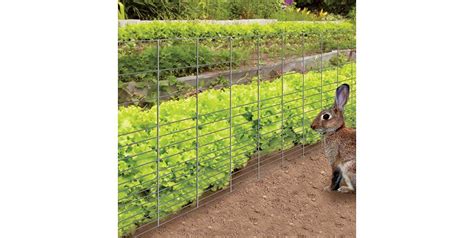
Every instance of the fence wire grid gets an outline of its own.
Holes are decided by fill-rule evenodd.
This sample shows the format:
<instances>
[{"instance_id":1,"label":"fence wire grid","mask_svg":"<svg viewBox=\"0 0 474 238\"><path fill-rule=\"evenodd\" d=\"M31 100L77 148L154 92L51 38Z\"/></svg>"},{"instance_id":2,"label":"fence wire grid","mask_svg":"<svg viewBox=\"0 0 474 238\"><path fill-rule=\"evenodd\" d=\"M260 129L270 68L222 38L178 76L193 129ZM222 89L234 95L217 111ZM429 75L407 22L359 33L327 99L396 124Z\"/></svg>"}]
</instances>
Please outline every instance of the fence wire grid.
<instances>
[{"instance_id":1,"label":"fence wire grid","mask_svg":"<svg viewBox=\"0 0 474 238\"><path fill-rule=\"evenodd\" d=\"M344 43L338 36L334 42L328 42L325 33L294 35L282 33L262 36L180 38L119 42L119 145L118 150L119 204L119 235L138 237L176 218L205 205L225 194L230 193L243 183L261 178L264 172L279 168L288 157L304 157L320 139L320 135L310 129L310 124L320 110L333 105L335 89L344 82L351 86L350 97L345 112L347 126L355 127L355 101L356 89L354 45Z\"/></svg>"}]
</instances>

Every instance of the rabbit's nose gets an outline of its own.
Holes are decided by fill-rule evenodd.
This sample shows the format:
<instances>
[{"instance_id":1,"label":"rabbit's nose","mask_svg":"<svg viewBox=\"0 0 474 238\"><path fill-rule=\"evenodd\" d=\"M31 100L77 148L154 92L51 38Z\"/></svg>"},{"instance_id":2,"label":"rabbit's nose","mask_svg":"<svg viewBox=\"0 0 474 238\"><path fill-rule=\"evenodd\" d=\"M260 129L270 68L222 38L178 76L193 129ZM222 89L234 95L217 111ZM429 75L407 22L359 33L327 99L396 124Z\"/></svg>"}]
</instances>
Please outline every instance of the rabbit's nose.
<instances>
[{"instance_id":1,"label":"rabbit's nose","mask_svg":"<svg viewBox=\"0 0 474 238\"><path fill-rule=\"evenodd\" d=\"M311 127L314 131L316 128L316 127L315 123L313 123L312 122Z\"/></svg>"}]
</instances>

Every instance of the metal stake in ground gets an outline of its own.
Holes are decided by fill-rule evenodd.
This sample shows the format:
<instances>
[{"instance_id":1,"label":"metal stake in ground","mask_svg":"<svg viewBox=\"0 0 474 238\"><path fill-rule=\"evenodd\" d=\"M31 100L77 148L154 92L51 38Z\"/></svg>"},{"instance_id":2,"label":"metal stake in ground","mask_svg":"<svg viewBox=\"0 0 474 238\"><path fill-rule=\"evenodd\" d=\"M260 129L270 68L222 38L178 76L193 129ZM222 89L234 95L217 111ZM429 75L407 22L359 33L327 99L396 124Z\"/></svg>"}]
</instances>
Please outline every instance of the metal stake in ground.
<instances>
[{"instance_id":1,"label":"metal stake in ground","mask_svg":"<svg viewBox=\"0 0 474 238\"><path fill-rule=\"evenodd\" d=\"M159 134L160 128L160 122L159 118L160 112L160 40L158 40L157 43L157 112L156 116L157 122L157 132L156 137L157 135L156 141L157 145L156 149L157 157L156 163L157 161L157 215L157 227L161 226L160 225L160 173L159 175L160 169L160 157L159 155L160 151L159 146L160 132Z\"/></svg>"},{"instance_id":2,"label":"metal stake in ground","mask_svg":"<svg viewBox=\"0 0 474 238\"><path fill-rule=\"evenodd\" d=\"M323 35L319 34L320 48L320 89L320 110L322 110L323 106L323 86L323 45L322 36Z\"/></svg>"},{"instance_id":3,"label":"metal stake in ground","mask_svg":"<svg viewBox=\"0 0 474 238\"><path fill-rule=\"evenodd\" d=\"M305 45L304 37L305 39L305 34L303 31L302 36L302 47L303 65L302 84L302 129L302 155L304 160L305 152L305 127L305 112L304 114L305 108L305 75L306 71L305 66Z\"/></svg>"},{"instance_id":4,"label":"metal stake in ground","mask_svg":"<svg viewBox=\"0 0 474 238\"><path fill-rule=\"evenodd\" d=\"M198 99L199 91L198 87L199 85L199 38L197 38L196 41L196 90L196 102L195 106L196 114L195 131L196 143L196 151L195 149L196 157L195 169L196 177L196 207L199 207L199 132L198 128L199 122Z\"/></svg>"},{"instance_id":5,"label":"metal stake in ground","mask_svg":"<svg viewBox=\"0 0 474 238\"><path fill-rule=\"evenodd\" d=\"M285 54L286 46L285 48L286 42L285 43L284 31L281 36L282 36L282 46L281 65L281 129L280 133L281 145L281 166L283 166L284 150L284 123L284 70L285 58Z\"/></svg>"},{"instance_id":6,"label":"metal stake in ground","mask_svg":"<svg viewBox=\"0 0 474 238\"><path fill-rule=\"evenodd\" d=\"M257 53L258 57L257 68L257 97L258 109L257 138L257 154L258 158L257 173L257 178L260 179L260 152L260 133L261 113L260 90L260 82L261 78L260 71L260 63L261 59L260 50L260 37L261 36L257 35Z\"/></svg>"},{"instance_id":7,"label":"metal stake in ground","mask_svg":"<svg viewBox=\"0 0 474 238\"><path fill-rule=\"evenodd\" d=\"M230 119L229 136L230 140L229 141L229 174L230 192L232 192L232 122L233 124L232 115L232 84L233 76L232 78L233 72L232 74L233 54L233 38L231 37L229 38L230 48L230 62L229 67L230 71L229 80L229 115L230 113L229 121Z\"/></svg>"}]
</instances>

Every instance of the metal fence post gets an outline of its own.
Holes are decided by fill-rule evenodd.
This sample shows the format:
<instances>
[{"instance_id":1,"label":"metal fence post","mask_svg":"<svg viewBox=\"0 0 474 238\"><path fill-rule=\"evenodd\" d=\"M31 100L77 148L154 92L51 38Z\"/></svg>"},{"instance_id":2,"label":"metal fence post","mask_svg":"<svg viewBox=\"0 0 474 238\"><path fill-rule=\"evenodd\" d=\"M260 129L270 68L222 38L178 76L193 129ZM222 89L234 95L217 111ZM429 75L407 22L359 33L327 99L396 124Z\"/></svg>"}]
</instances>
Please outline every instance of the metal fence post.
<instances>
[{"instance_id":1,"label":"metal fence post","mask_svg":"<svg viewBox=\"0 0 474 238\"><path fill-rule=\"evenodd\" d=\"M230 62L229 67L230 71L229 82L229 111L230 117L229 115L230 120L229 139L230 137L229 144L229 174L230 192L232 192L232 128L233 124L232 113L232 92L233 74L232 69L233 71L233 38L229 36L230 50Z\"/></svg>"},{"instance_id":2,"label":"metal fence post","mask_svg":"<svg viewBox=\"0 0 474 238\"><path fill-rule=\"evenodd\" d=\"M302 155L304 160L305 152L305 130L306 132L305 123L305 75L306 71L305 66L305 42L304 37L305 39L305 34L303 31L302 36L302 47L303 65L302 84L302 115L303 113L302 122Z\"/></svg>"},{"instance_id":3,"label":"metal fence post","mask_svg":"<svg viewBox=\"0 0 474 238\"><path fill-rule=\"evenodd\" d=\"M321 110L323 107L323 44L322 35L320 32L318 39L319 37L320 45L320 98Z\"/></svg>"},{"instance_id":4,"label":"metal fence post","mask_svg":"<svg viewBox=\"0 0 474 238\"><path fill-rule=\"evenodd\" d=\"M349 58L351 66L351 82L352 86L351 84L352 87L354 84L354 76L353 71L355 60L352 60L352 48L351 50L350 56Z\"/></svg>"},{"instance_id":5,"label":"metal fence post","mask_svg":"<svg viewBox=\"0 0 474 238\"><path fill-rule=\"evenodd\" d=\"M195 81L196 87L195 91L196 101L195 107L196 113L195 131L196 141L196 161L195 165L196 173L196 207L199 207L199 119L198 102L199 88L198 90L199 84L199 38L197 38L196 41L196 77Z\"/></svg>"},{"instance_id":6,"label":"metal fence post","mask_svg":"<svg viewBox=\"0 0 474 238\"><path fill-rule=\"evenodd\" d=\"M339 62L340 58L339 57L339 41L337 40L338 38L336 37L336 87L339 86L339 66L340 68ZM338 34L338 33L339 32L335 33Z\"/></svg>"},{"instance_id":7,"label":"metal fence post","mask_svg":"<svg viewBox=\"0 0 474 238\"><path fill-rule=\"evenodd\" d=\"M157 167L157 220L157 227L161 226L160 225L160 172L160 153L159 144L160 132L159 134L160 128L160 117L159 119L160 113L160 40L158 40L157 43L157 114L156 112L157 120L157 125L156 140L157 146L156 144L157 161L156 159Z\"/></svg>"},{"instance_id":8,"label":"metal fence post","mask_svg":"<svg viewBox=\"0 0 474 238\"><path fill-rule=\"evenodd\" d=\"M281 143L281 166L283 166L284 151L284 135L283 131L284 127L284 65L286 52L285 51L286 49L285 44L286 46L285 37L285 32L282 32L282 46L281 65L281 131L280 135Z\"/></svg>"},{"instance_id":9,"label":"metal fence post","mask_svg":"<svg viewBox=\"0 0 474 238\"><path fill-rule=\"evenodd\" d=\"M261 163L260 152L260 142L261 138L260 134L261 120L261 110L260 89L260 85L261 75L260 63L261 59L260 50L260 37L261 36L257 35L257 53L258 57L257 62L257 103L258 109L257 130L257 149L258 147L257 156L258 160L257 171L257 178L260 179L260 167Z\"/></svg>"}]
</instances>

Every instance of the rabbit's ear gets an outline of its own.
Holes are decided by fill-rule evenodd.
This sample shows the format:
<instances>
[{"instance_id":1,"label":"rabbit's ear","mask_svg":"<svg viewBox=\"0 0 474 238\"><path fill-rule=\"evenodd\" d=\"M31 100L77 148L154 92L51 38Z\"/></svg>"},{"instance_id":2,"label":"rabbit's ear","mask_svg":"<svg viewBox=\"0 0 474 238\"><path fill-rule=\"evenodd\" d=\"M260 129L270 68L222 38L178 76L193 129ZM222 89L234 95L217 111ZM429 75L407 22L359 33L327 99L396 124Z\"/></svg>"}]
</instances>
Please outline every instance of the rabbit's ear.
<instances>
[{"instance_id":1,"label":"rabbit's ear","mask_svg":"<svg viewBox=\"0 0 474 238\"><path fill-rule=\"evenodd\" d=\"M347 102L349 95L349 93L350 89L348 84L342 84L336 89L336 93L335 104L336 108L342 111L343 110L345 105Z\"/></svg>"}]
</instances>

